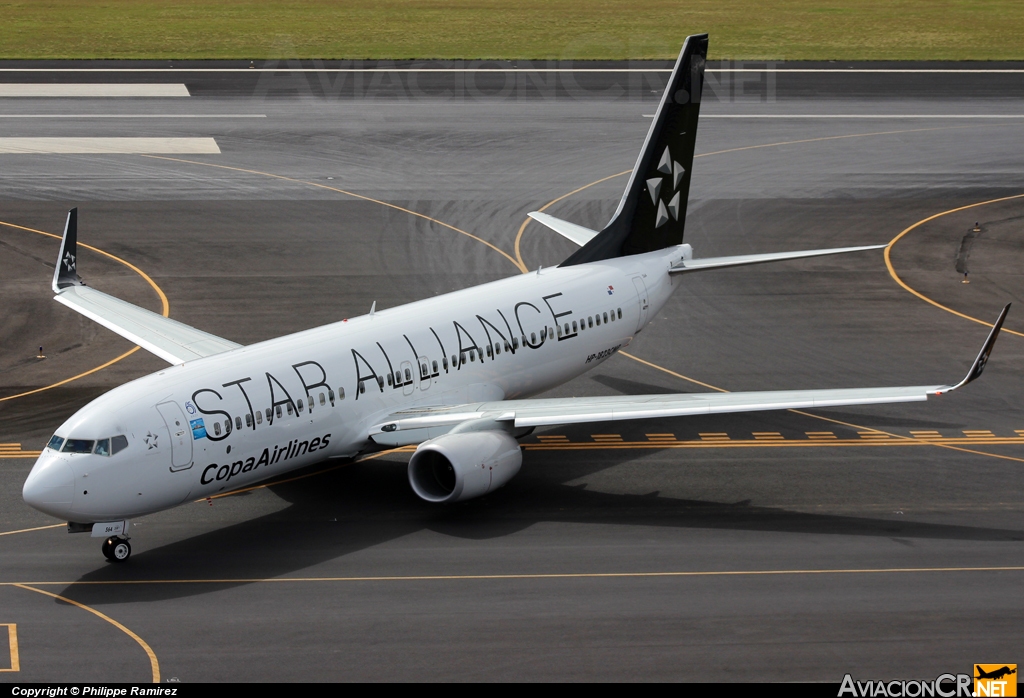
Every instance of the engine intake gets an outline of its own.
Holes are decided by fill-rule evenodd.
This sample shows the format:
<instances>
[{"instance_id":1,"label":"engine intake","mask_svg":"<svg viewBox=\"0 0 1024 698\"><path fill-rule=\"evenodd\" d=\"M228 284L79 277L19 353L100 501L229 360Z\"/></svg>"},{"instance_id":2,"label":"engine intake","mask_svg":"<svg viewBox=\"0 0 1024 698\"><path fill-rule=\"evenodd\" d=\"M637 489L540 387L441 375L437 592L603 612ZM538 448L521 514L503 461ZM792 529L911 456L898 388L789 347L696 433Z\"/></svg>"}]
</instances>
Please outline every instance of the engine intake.
<instances>
[{"instance_id":1,"label":"engine intake","mask_svg":"<svg viewBox=\"0 0 1024 698\"><path fill-rule=\"evenodd\" d=\"M415 493L424 500L436 503L451 503L481 496L502 486L520 471L522 454L517 440L504 431L476 431L444 435L422 443L410 459L408 473L410 483Z\"/></svg>"}]
</instances>

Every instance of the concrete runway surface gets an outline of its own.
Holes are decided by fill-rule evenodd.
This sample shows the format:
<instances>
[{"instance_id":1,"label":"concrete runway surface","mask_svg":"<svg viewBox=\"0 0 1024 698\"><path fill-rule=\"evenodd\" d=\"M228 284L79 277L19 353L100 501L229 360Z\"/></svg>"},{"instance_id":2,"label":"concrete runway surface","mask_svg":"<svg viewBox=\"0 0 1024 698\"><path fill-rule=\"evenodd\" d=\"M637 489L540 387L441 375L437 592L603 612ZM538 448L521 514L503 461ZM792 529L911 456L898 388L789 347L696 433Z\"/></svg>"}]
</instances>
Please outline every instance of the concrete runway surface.
<instances>
[{"instance_id":1,"label":"concrete runway surface","mask_svg":"<svg viewBox=\"0 0 1024 698\"><path fill-rule=\"evenodd\" d=\"M567 395L867 386L957 382L1005 302L1016 302L983 377L965 390L918 404L547 428L526 438L522 473L494 495L440 509L417 499L406 482L407 451L303 472L304 477L135 520L127 565L107 563L97 540L70 534L20 499L35 454L65 418L103 391L166 365L50 299L57 233L78 205L81 274L97 288L245 344L555 263L573 251L525 214L555 201L547 212L591 227L602 227L639 152L665 74L620 72L512 89L495 74L438 73L410 92L407 72L348 92L321 74L0 72L0 82L181 82L191 97L0 98L0 151L6 139L214 139L219 153L0 153L0 681L642 680L834 681L933 677L977 662L1019 662L1024 618L1024 73L717 73L703 103L686 236L697 257L888 242L921 220L891 248L891 274L881 251L694 275L624 354L550 394ZM955 269L968 234L967 286Z\"/></svg>"}]
</instances>

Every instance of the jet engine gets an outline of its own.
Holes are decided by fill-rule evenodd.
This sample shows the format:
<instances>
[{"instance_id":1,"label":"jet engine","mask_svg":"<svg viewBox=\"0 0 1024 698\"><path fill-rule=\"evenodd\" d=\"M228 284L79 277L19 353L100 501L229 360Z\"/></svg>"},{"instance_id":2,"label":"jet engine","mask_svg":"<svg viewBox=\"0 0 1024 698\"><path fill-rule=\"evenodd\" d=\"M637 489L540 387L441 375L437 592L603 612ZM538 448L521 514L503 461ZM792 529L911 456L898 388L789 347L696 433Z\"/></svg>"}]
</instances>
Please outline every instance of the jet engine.
<instances>
[{"instance_id":1,"label":"jet engine","mask_svg":"<svg viewBox=\"0 0 1024 698\"><path fill-rule=\"evenodd\" d=\"M425 501L437 503L451 503L481 496L502 486L519 472L522 461L522 454L517 440L505 431L489 430L448 434L426 441L419 446L410 460L408 470L409 481L415 493Z\"/></svg>"}]
</instances>

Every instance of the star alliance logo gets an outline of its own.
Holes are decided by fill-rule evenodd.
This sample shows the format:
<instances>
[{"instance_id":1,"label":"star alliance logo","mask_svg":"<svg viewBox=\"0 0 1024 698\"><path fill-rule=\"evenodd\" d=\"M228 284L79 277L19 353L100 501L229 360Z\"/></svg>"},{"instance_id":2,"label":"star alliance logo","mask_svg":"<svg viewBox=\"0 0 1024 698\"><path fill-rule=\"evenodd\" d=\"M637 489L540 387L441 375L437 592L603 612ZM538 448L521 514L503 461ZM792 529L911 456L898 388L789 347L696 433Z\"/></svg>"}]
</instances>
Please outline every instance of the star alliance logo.
<instances>
[{"instance_id":1,"label":"star alliance logo","mask_svg":"<svg viewBox=\"0 0 1024 698\"><path fill-rule=\"evenodd\" d=\"M150 432L147 432L147 436L144 438L144 442L147 444L147 448L150 449L158 448L158 442L157 444L158 435L155 435Z\"/></svg>"},{"instance_id":2,"label":"star alliance logo","mask_svg":"<svg viewBox=\"0 0 1024 698\"><path fill-rule=\"evenodd\" d=\"M647 187L653 203L657 205L655 227L659 228L671 219L679 220L681 208L681 193L679 187L687 169L680 163L672 158L670 149L667 145L652 177L646 180ZM666 180L663 176L667 177L667 181L670 186L670 193L674 194L666 205L660 196L663 185ZM683 131L681 135L686 135Z\"/></svg>"},{"instance_id":3,"label":"star alliance logo","mask_svg":"<svg viewBox=\"0 0 1024 698\"><path fill-rule=\"evenodd\" d=\"M64 259L64 264L68 271L74 271L76 263L75 260L75 256L70 253L71 252L66 252Z\"/></svg>"}]
</instances>

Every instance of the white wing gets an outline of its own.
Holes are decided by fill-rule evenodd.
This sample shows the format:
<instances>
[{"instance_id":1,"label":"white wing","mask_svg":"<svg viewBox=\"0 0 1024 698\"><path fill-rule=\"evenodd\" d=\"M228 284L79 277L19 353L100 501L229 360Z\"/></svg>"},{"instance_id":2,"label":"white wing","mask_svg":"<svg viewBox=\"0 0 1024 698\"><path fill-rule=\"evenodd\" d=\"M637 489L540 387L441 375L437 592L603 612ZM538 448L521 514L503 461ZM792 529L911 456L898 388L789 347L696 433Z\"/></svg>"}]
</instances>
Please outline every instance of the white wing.
<instances>
[{"instance_id":1,"label":"white wing","mask_svg":"<svg viewBox=\"0 0 1024 698\"><path fill-rule=\"evenodd\" d=\"M981 375L1010 306L1006 305L966 376L957 384L941 385L843 389L652 395L511 400L450 406L422 407L399 411L370 429L369 436L378 444L396 446L418 443L445 433L457 425L473 420L480 420L481 428L500 428L502 422L520 428L633 419L642 419L802 408L815 408L920 401L958 389Z\"/></svg>"},{"instance_id":2,"label":"white wing","mask_svg":"<svg viewBox=\"0 0 1024 698\"><path fill-rule=\"evenodd\" d=\"M77 273L77 209L72 209L69 213L53 280L53 289L56 294L55 300L124 337L172 364L177 364L234 349L242 346L121 300L85 286Z\"/></svg>"},{"instance_id":3,"label":"white wing","mask_svg":"<svg viewBox=\"0 0 1024 698\"><path fill-rule=\"evenodd\" d=\"M59 291L55 300L104 326L172 364L177 364L234 349L242 346L121 300L85 286L71 286Z\"/></svg>"}]
</instances>

